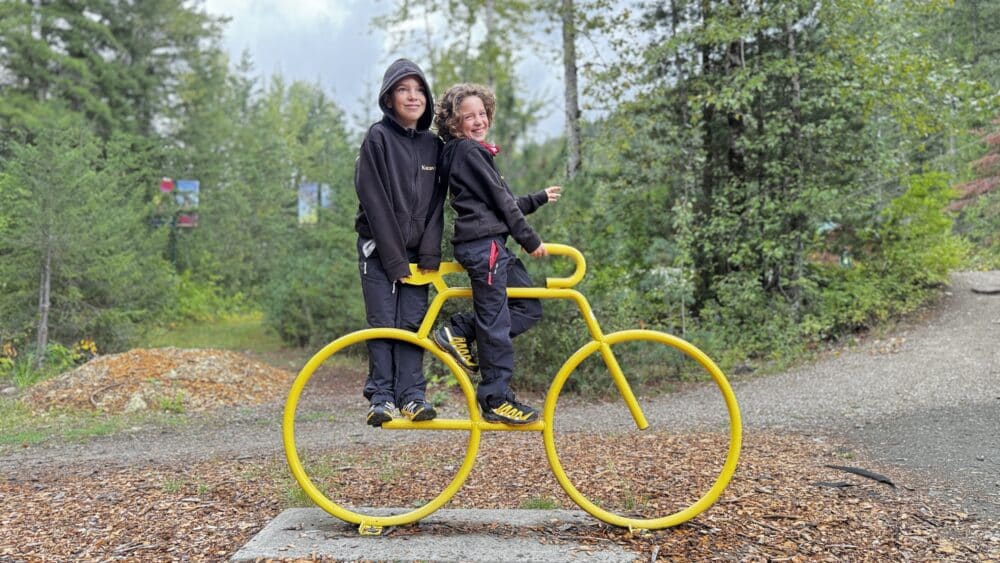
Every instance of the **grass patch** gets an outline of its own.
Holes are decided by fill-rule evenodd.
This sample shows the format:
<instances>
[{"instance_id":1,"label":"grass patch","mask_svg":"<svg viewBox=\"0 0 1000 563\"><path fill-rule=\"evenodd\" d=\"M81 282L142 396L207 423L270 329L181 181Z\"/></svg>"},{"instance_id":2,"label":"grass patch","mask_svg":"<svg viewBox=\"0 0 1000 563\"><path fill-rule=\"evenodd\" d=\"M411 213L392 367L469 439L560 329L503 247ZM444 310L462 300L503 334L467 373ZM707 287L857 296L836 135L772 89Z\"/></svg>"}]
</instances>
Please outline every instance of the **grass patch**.
<instances>
[{"instance_id":1,"label":"grass patch","mask_svg":"<svg viewBox=\"0 0 1000 563\"><path fill-rule=\"evenodd\" d=\"M179 492L182 488L184 486L184 482L180 480L172 479L165 482L162 487L164 492L173 494Z\"/></svg>"},{"instance_id":2,"label":"grass patch","mask_svg":"<svg viewBox=\"0 0 1000 563\"><path fill-rule=\"evenodd\" d=\"M27 446L40 444L44 442L50 437L48 433L40 430L25 430L12 433L6 433L0 434L0 446L12 445L19 446Z\"/></svg>"},{"instance_id":3,"label":"grass patch","mask_svg":"<svg viewBox=\"0 0 1000 563\"><path fill-rule=\"evenodd\" d=\"M171 346L181 348L211 348L233 350L249 350L263 354L276 352L283 348L283 344L279 337L269 330L263 323L263 314L259 312L231 316L208 322L189 321L181 323L176 323L151 329L143 338L140 345L147 348L154 348Z\"/></svg>"},{"instance_id":4,"label":"grass patch","mask_svg":"<svg viewBox=\"0 0 1000 563\"><path fill-rule=\"evenodd\" d=\"M354 469L360 460L351 455L323 453L316 454L306 451L299 451L300 461L306 473L315 486L326 496L333 494L344 486L341 479L346 468ZM268 467L269 474L265 475L258 471L248 476L248 479L272 479L279 483L279 489L283 491L285 508L315 506L314 502L306 493L285 466L276 467Z\"/></svg>"},{"instance_id":5,"label":"grass patch","mask_svg":"<svg viewBox=\"0 0 1000 563\"><path fill-rule=\"evenodd\" d=\"M298 484L297 482L293 481L287 487L285 495L285 507L292 508L305 508L315 506L315 504L312 500Z\"/></svg>"},{"instance_id":6,"label":"grass patch","mask_svg":"<svg viewBox=\"0 0 1000 563\"><path fill-rule=\"evenodd\" d=\"M555 500L548 497L531 497L521 502L519 508L524 509L539 509L550 510L558 508L559 506Z\"/></svg>"},{"instance_id":7,"label":"grass patch","mask_svg":"<svg viewBox=\"0 0 1000 563\"><path fill-rule=\"evenodd\" d=\"M0 399L0 452L8 448L4 446L19 446L41 444L50 437L50 431L33 416L27 408L11 399Z\"/></svg>"},{"instance_id":8,"label":"grass patch","mask_svg":"<svg viewBox=\"0 0 1000 563\"><path fill-rule=\"evenodd\" d=\"M83 426L71 428L67 428L62 434L65 439L76 442L82 442L96 437L109 435L121 429L120 421L108 419L91 419L89 423Z\"/></svg>"},{"instance_id":9,"label":"grass patch","mask_svg":"<svg viewBox=\"0 0 1000 563\"><path fill-rule=\"evenodd\" d=\"M307 411L307 412L296 413L295 421L303 423L328 422L335 422L336 418L334 414L328 411Z\"/></svg>"},{"instance_id":10,"label":"grass patch","mask_svg":"<svg viewBox=\"0 0 1000 563\"><path fill-rule=\"evenodd\" d=\"M84 442L94 438L109 435L129 428L149 426L182 426L188 423L186 418L162 412L150 411L116 415L79 411L66 411L60 410L34 414L25 406L13 399L0 399L0 455L16 448L60 441L69 442Z\"/></svg>"},{"instance_id":11,"label":"grass patch","mask_svg":"<svg viewBox=\"0 0 1000 563\"><path fill-rule=\"evenodd\" d=\"M254 312L205 321L187 321L149 328L137 346L145 348L173 347L187 349L221 349L241 352L270 365L284 369L298 370L320 348L290 348L264 324L263 312ZM338 354L326 365L353 366L358 363L358 359L347 354Z\"/></svg>"},{"instance_id":12,"label":"grass patch","mask_svg":"<svg viewBox=\"0 0 1000 563\"><path fill-rule=\"evenodd\" d=\"M157 401L157 404L160 410L176 414L183 414L185 411L184 403L185 395L182 391L177 391L171 396L160 397Z\"/></svg>"}]
</instances>

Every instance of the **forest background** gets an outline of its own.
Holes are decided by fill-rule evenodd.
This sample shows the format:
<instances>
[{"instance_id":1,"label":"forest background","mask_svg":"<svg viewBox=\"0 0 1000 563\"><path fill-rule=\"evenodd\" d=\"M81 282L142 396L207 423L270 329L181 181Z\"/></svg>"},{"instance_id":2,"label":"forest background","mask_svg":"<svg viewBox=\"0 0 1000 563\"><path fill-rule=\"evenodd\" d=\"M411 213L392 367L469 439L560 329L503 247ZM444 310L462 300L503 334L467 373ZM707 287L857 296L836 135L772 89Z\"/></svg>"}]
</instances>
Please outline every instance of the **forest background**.
<instances>
[{"instance_id":1,"label":"forest background","mask_svg":"<svg viewBox=\"0 0 1000 563\"><path fill-rule=\"evenodd\" d=\"M933 298L955 268L998 269L1000 259L1000 4L986 0L847 0L611 2L607 1L401 0L376 26L445 16L456 25L450 34L397 24L399 45L427 71L436 95L459 80L490 84L500 100L491 139L504 147L497 164L519 194L562 183L566 198L530 217L545 241L576 245L590 260L582 286L606 330L644 326L683 335L731 371L782 366L856 333L911 312ZM183 0L2 0L0 18L0 378L27 384L94 354L126 350L159 326L257 313L287 346L316 347L365 324L355 257L353 169L361 134L350 129L341 104L318 85L259 74L248 56L230 61L220 43L226 22ZM544 386L561 361L587 337L577 309L552 302L535 337L517 341L522 385ZM513 70L523 53L556 58L565 70L566 135L537 143L525 135L543 110ZM164 178L199 180L197 209L184 209L162 183ZM565 271L566 263L528 261L535 279ZM315 185L322 204L300 214L301 186ZM561 45L542 44L526 30L550 25Z\"/></svg>"}]
</instances>

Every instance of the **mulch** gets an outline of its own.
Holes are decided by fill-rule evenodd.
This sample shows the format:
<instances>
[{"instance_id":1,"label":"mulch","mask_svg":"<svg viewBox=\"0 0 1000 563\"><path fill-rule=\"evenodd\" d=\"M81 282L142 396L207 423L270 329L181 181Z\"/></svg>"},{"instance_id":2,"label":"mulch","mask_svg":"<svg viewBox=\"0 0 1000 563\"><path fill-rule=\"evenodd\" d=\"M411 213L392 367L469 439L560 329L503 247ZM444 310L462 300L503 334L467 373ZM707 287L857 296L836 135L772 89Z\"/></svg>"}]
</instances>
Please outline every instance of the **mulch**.
<instances>
[{"instance_id":1,"label":"mulch","mask_svg":"<svg viewBox=\"0 0 1000 563\"><path fill-rule=\"evenodd\" d=\"M276 399L287 389L294 375L231 351L212 349L181 349L169 347L157 349L134 349L124 353L100 356L77 368L33 386L21 400L34 411L38 412L61 408L76 410L94 410L106 413L118 413L167 407L184 412L195 412L235 405L253 405Z\"/></svg>"},{"instance_id":2,"label":"mulch","mask_svg":"<svg viewBox=\"0 0 1000 563\"><path fill-rule=\"evenodd\" d=\"M541 543L580 542L584 550L614 543L640 554L640 561L736 560L754 561L1000 561L1000 529L961 511L955 503L930 494L918 477L868 461L859 453L817 437L759 432L747 433L737 472L721 498L708 510L682 525L659 531L631 531L602 524L518 527L498 523L485 530L417 524L384 531L396 535L483 533L532 537ZM291 476L282 454L136 466L72 465L24 474L0 474L0 561L127 560L222 560L232 555L287 506L308 505ZM726 438L715 433L638 433L626 436L567 432L558 436L557 447L562 464L582 492L604 506L645 516L684 506L710 485L721 465ZM291 375L227 352L167 350L141 350L100 358L33 391L26 400L39 409L68 407L120 412L135 394L161 392L165 381L206 402L188 404L192 408L270 401L275 389L286 389ZM412 507L440 491L456 472L465 448L465 440L443 439L401 443L391 448L363 444L365 432L382 432L359 424L357 444L347 449L300 452L309 475L337 504ZM485 433L474 470L447 508L575 507L550 472L538 434ZM891 484L834 467L861 467L886 478Z\"/></svg>"},{"instance_id":3,"label":"mulch","mask_svg":"<svg viewBox=\"0 0 1000 563\"><path fill-rule=\"evenodd\" d=\"M827 467L844 463L845 451L802 437L754 433L748 439L735 477L718 502L693 520L667 530L634 532L597 522L585 526L516 528L499 523L486 531L418 524L385 531L397 534L483 533L534 537L542 543L575 541L596 548L613 543L642 554L641 560L680 561L716 559L750 561L1000 561L1000 530L905 483L907 476L894 475L895 486ZM296 502L295 487L281 456L204 462L170 467L80 467L30 475L8 475L0 484L0 560L220 560L229 557L283 509ZM684 451L714 451L724 445L717 437L659 434L626 440L613 436L573 435L573 446L560 453L564 466L573 468L589 495L621 496L623 488L610 475L640 475L643 482L656 484L660 490L636 492L646 505L670 501L675 487L685 495L685 483L713 478L714 466L679 465L667 454ZM359 460L386 460L384 447L356 447L346 451L315 453L312 469L326 468L322 482L336 501L345 505L410 506L442 488L455 466L447 464L463 449L451 441L435 441L391 453L407 469L394 476L381 463L368 466ZM488 434L469 480L447 507L520 509L533 500L546 499L563 508L575 508L550 473L537 435ZM643 446L646 456L622 455ZM616 459L614 468L605 467L608 459ZM892 476L892 468L876 468Z\"/></svg>"}]
</instances>

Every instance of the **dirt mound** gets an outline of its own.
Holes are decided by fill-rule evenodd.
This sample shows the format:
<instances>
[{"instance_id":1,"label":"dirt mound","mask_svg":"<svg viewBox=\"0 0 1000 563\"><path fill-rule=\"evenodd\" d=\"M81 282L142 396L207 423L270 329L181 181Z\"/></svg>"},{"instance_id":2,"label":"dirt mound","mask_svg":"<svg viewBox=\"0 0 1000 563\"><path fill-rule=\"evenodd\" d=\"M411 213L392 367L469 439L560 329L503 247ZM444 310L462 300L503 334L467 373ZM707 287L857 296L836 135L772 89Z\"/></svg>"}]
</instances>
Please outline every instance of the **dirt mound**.
<instances>
[{"instance_id":1,"label":"dirt mound","mask_svg":"<svg viewBox=\"0 0 1000 563\"><path fill-rule=\"evenodd\" d=\"M242 405L257 404L274 399L286 393L294 375L286 371L271 367L234 352L224 350L163 348L159 349L134 349L124 353L97 357L80 367L34 386L22 400L35 412L58 408L97 410L110 413L128 412L149 409L191 412L238 404Z\"/></svg>"}]
</instances>

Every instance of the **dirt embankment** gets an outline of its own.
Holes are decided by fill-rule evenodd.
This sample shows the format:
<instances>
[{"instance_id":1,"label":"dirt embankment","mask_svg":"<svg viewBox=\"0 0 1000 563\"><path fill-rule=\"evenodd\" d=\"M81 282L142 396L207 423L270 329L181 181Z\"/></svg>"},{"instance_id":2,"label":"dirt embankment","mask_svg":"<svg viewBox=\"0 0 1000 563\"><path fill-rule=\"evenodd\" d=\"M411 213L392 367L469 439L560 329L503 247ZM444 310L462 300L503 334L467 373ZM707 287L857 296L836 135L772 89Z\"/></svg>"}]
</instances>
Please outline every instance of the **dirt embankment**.
<instances>
[{"instance_id":1,"label":"dirt embankment","mask_svg":"<svg viewBox=\"0 0 1000 563\"><path fill-rule=\"evenodd\" d=\"M159 349L134 349L125 353L100 356L75 369L36 385L27 392L22 401L36 412L58 409L94 410L106 413L124 413L154 408L184 412L203 411L238 405L254 405L279 399L294 377L291 373L259 362L237 353L224 350L163 348Z\"/></svg>"}]
</instances>

